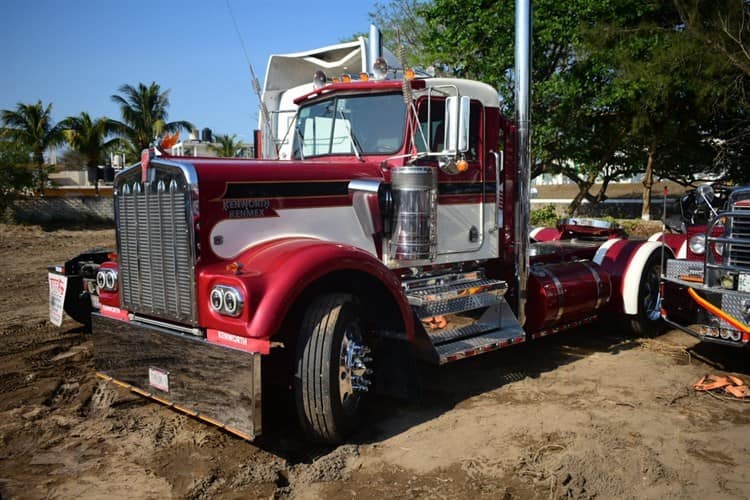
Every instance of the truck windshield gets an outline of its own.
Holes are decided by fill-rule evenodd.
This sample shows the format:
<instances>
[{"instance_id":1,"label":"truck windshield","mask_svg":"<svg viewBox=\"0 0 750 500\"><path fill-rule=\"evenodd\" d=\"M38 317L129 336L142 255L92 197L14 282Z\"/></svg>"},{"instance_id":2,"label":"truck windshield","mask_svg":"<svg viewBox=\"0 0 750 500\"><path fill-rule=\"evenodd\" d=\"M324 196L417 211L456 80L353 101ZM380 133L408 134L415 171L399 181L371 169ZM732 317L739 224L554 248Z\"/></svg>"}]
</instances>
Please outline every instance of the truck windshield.
<instances>
[{"instance_id":1,"label":"truck windshield","mask_svg":"<svg viewBox=\"0 0 750 500\"><path fill-rule=\"evenodd\" d=\"M325 155L380 154L394 154L400 150L404 135L405 119L405 106L401 93L387 94L333 97L301 108L298 115L294 140L294 157L299 159Z\"/></svg>"}]
</instances>

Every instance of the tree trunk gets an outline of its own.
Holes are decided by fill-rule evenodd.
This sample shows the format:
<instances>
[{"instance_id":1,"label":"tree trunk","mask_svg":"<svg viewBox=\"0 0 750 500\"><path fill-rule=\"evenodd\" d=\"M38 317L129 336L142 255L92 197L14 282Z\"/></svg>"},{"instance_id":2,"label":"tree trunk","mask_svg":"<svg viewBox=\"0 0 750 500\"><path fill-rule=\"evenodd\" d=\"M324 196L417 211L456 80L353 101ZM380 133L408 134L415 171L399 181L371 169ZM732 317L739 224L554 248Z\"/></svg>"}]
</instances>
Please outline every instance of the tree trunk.
<instances>
[{"instance_id":1,"label":"tree trunk","mask_svg":"<svg viewBox=\"0 0 750 500\"><path fill-rule=\"evenodd\" d=\"M578 180L577 183L579 190L575 197L570 204L568 208L568 215L575 215L583 201L587 197L588 193L594 182L595 176L592 179L592 176L588 176L586 180Z\"/></svg>"},{"instance_id":2,"label":"tree trunk","mask_svg":"<svg viewBox=\"0 0 750 500\"><path fill-rule=\"evenodd\" d=\"M647 164L643 182L642 211L642 220L646 221L650 220L651 201L651 197L653 182L653 175L654 159L656 146L653 142L649 150Z\"/></svg>"},{"instance_id":3,"label":"tree trunk","mask_svg":"<svg viewBox=\"0 0 750 500\"><path fill-rule=\"evenodd\" d=\"M44 196L44 190L46 183L47 177L44 165L44 160L43 151L35 151L33 156L36 167L37 177L37 188L40 196Z\"/></svg>"}]
</instances>

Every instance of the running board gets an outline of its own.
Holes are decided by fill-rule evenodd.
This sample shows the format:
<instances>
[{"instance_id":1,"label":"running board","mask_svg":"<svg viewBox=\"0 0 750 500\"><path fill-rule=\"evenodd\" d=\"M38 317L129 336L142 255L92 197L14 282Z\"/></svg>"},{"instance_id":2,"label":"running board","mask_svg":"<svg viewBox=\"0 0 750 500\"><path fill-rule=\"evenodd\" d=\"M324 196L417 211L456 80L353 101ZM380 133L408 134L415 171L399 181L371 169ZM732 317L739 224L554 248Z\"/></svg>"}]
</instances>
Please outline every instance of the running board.
<instances>
[{"instance_id":1,"label":"running board","mask_svg":"<svg viewBox=\"0 0 750 500\"><path fill-rule=\"evenodd\" d=\"M467 320L467 324L452 326L453 321L448 321L443 329L426 329L426 336L430 339L431 348L429 353L424 353L426 360L431 363L441 365L461 359L474 356L524 342L526 338L526 334L507 303L502 297L495 297L495 304L484 309L479 318L472 320ZM454 322L458 323L463 318L456 318Z\"/></svg>"},{"instance_id":2,"label":"running board","mask_svg":"<svg viewBox=\"0 0 750 500\"><path fill-rule=\"evenodd\" d=\"M409 281L404 284L404 291L410 304L414 310L418 318L423 319L435 316L452 314L485 308L498 303L509 287L505 281L488 279L479 272L470 272L432 277Z\"/></svg>"}]
</instances>

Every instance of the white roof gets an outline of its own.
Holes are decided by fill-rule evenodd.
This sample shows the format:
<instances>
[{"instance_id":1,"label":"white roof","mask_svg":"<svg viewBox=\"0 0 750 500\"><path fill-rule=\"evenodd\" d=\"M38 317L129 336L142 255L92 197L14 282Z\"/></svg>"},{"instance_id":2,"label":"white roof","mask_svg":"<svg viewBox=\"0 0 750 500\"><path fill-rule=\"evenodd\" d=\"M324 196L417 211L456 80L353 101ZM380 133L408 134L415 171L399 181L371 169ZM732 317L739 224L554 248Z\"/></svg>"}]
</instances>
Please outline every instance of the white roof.
<instances>
[{"instance_id":1,"label":"white roof","mask_svg":"<svg viewBox=\"0 0 750 500\"><path fill-rule=\"evenodd\" d=\"M460 95L466 95L478 100L486 107L490 107L499 108L499 94L494 88L487 84L481 82L470 80L454 78L428 78L424 80L427 88L432 88L444 86L452 86L456 87ZM455 94L452 91L450 95Z\"/></svg>"}]
</instances>

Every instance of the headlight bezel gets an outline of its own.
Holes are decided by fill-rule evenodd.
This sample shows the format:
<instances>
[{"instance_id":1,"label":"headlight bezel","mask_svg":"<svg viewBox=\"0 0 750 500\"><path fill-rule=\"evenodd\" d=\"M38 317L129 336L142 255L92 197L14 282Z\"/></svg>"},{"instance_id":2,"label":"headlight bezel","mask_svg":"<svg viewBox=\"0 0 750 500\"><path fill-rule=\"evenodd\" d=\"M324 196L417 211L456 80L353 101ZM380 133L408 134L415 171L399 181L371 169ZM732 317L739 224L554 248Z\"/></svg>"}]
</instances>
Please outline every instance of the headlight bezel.
<instances>
[{"instance_id":1,"label":"headlight bezel","mask_svg":"<svg viewBox=\"0 0 750 500\"><path fill-rule=\"evenodd\" d=\"M228 285L216 285L212 287L209 297L210 306L213 311L225 316L238 318L242 313L244 309L245 300L241 291L236 287ZM217 306L214 302L215 297L220 297L220 306Z\"/></svg>"},{"instance_id":2,"label":"headlight bezel","mask_svg":"<svg viewBox=\"0 0 750 500\"><path fill-rule=\"evenodd\" d=\"M688 247L693 254L698 255L703 255L706 250L706 236L701 233L693 235L688 242Z\"/></svg>"},{"instance_id":3,"label":"headlight bezel","mask_svg":"<svg viewBox=\"0 0 750 500\"><path fill-rule=\"evenodd\" d=\"M118 289L118 275L117 270L110 268L100 268L97 272L96 279L97 291L116 292Z\"/></svg>"}]
</instances>

